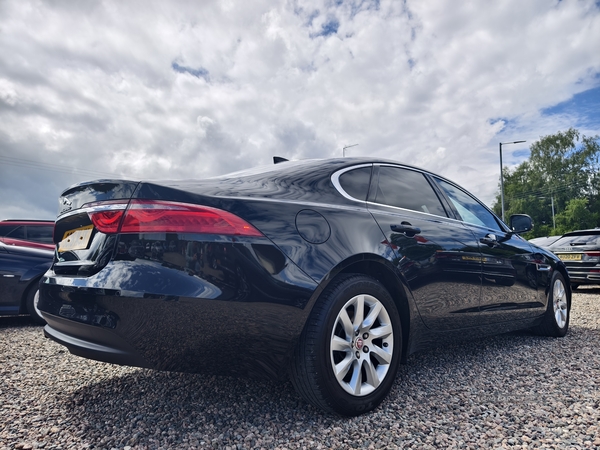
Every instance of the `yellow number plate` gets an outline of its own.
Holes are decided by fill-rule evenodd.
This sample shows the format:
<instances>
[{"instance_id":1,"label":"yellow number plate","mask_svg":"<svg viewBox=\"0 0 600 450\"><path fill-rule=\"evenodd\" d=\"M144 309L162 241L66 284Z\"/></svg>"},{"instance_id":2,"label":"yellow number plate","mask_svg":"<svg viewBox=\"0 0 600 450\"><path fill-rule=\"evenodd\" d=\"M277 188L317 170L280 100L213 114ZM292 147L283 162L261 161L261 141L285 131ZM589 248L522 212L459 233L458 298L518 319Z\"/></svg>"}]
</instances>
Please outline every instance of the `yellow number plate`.
<instances>
[{"instance_id":1,"label":"yellow number plate","mask_svg":"<svg viewBox=\"0 0 600 450\"><path fill-rule=\"evenodd\" d=\"M557 255L561 260L570 261L581 261L582 259L582 254L557 254Z\"/></svg>"},{"instance_id":2,"label":"yellow number plate","mask_svg":"<svg viewBox=\"0 0 600 450\"><path fill-rule=\"evenodd\" d=\"M93 229L93 225L87 226L65 232L62 240L59 244L59 248L58 251L60 252L83 249L87 248Z\"/></svg>"}]
</instances>

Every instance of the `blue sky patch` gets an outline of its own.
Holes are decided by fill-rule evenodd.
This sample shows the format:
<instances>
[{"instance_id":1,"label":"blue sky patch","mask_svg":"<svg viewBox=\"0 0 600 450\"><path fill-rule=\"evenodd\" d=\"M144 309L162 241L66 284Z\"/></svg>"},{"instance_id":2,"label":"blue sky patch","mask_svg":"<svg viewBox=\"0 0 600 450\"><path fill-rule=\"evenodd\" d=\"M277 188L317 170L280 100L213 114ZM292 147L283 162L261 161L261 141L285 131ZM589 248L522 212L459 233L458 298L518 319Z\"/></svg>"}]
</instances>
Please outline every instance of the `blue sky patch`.
<instances>
[{"instance_id":1,"label":"blue sky patch","mask_svg":"<svg viewBox=\"0 0 600 450\"><path fill-rule=\"evenodd\" d=\"M172 69L179 73L188 73L193 76L199 78L204 78L208 83L209 79L209 71L201 67L197 69L192 68L188 67L182 66L175 62L172 62Z\"/></svg>"},{"instance_id":2,"label":"blue sky patch","mask_svg":"<svg viewBox=\"0 0 600 450\"><path fill-rule=\"evenodd\" d=\"M361 0L357 2L350 3L351 11L350 17L353 18L359 13L363 11L376 10L376 11L380 9L380 0ZM338 6L342 4L344 2L338 2Z\"/></svg>"},{"instance_id":3,"label":"blue sky patch","mask_svg":"<svg viewBox=\"0 0 600 450\"><path fill-rule=\"evenodd\" d=\"M339 26L339 21L336 19L330 19L321 26L322 31L316 35L319 36L326 36L337 33Z\"/></svg>"},{"instance_id":4,"label":"blue sky patch","mask_svg":"<svg viewBox=\"0 0 600 450\"><path fill-rule=\"evenodd\" d=\"M543 115L571 115L577 117L577 123L573 125L576 128L583 128L598 129L600 126L600 86L574 95L571 99L541 111Z\"/></svg>"},{"instance_id":5,"label":"blue sky patch","mask_svg":"<svg viewBox=\"0 0 600 450\"><path fill-rule=\"evenodd\" d=\"M524 158L522 159L528 158L530 154L530 150L528 149L520 149L522 150L517 150L512 153L512 156L518 158Z\"/></svg>"}]
</instances>

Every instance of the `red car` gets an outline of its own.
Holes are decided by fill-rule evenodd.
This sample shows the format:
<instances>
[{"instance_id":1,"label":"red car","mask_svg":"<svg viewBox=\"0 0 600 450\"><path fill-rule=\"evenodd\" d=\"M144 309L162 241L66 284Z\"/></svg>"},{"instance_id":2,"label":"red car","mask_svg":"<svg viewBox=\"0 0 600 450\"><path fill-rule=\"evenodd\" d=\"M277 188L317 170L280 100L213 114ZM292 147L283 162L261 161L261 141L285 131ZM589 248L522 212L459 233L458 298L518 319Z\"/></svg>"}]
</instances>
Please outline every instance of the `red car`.
<instances>
[{"instance_id":1,"label":"red car","mask_svg":"<svg viewBox=\"0 0 600 450\"><path fill-rule=\"evenodd\" d=\"M13 245L53 250L54 246L53 237L54 221L48 220L4 220L0 222L0 241L7 245Z\"/></svg>"}]
</instances>

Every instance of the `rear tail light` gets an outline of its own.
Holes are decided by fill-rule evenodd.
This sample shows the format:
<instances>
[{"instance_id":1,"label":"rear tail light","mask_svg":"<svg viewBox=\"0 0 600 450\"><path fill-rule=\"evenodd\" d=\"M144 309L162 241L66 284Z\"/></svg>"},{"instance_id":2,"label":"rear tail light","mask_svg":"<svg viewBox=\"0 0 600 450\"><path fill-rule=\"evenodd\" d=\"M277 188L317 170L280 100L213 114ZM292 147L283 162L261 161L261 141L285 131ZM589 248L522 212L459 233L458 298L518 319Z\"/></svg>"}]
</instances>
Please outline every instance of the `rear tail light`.
<instances>
[{"instance_id":1,"label":"rear tail light","mask_svg":"<svg viewBox=\"0 0 600 450\"><path fill-rule=\"evenodd\" d=\"M111 203L106 205L94 204L88 214L93 224L99 231L107 234L122 233L155 233L159 232L174 233L192 233L215 234L243 236L263 236L256 228L237 216L226 211L210 207L173 202L144 200L132 200L128 207L124 204Z\"/></svg>"},{"instance_id":2,"label":"rear tail light","mask_svg":"<svg viewBox=\"0 0 600 450\"><path fill-rule=\"evenodd\" d=\"M589 262L600 261L600 252L598 251L593 251L591 252L584 252L584 259Z\"/></svg>"},{"instance_id":3,"label":"rear tail light","mask_svg":"<svg viewBox=\"0 0 600 450\"><path fill-rule=\"evenodd\" d=\"M101 232L107 234L113 234L117 233L127 206L127 202L123 202L123 200L118 201L96 202L87 204L82 206L88 211L88 215L95 228Z\"/></svg>"}]
</instances>

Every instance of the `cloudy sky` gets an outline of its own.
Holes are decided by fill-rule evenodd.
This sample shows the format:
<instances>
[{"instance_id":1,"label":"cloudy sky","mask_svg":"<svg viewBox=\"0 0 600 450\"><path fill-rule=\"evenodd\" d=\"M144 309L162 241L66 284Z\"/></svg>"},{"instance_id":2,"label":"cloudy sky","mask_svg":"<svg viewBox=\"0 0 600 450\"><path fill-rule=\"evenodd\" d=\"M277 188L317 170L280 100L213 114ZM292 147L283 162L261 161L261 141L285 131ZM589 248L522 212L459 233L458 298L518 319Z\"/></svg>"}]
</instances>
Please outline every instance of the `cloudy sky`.
<instances>
[{"instance_id":1,"label":"cloudy sky","mask_svg":"<svg viewBox=\"0 0 600 450\"><path fill-rule=\"evenodd\" d=\"M458 182L491 206L498 189L499 171L498 143L527 139L527 144L503 146L504 163L512 167L528 157L528 146L542 136L575 127L589 137L600 133L600 4L594 0L402 1L336 0L60 1L0 0L0 218L55 218L59 193L71 184L92 179L113 177L135 179L200 178L271 163L273 154L293 159L341 156L343 146L359 144L346 150L346 156L380 156L424 167Z\"/></svg>"}]
</instances>

